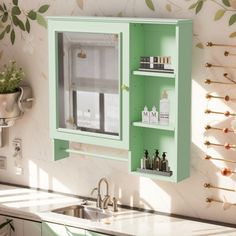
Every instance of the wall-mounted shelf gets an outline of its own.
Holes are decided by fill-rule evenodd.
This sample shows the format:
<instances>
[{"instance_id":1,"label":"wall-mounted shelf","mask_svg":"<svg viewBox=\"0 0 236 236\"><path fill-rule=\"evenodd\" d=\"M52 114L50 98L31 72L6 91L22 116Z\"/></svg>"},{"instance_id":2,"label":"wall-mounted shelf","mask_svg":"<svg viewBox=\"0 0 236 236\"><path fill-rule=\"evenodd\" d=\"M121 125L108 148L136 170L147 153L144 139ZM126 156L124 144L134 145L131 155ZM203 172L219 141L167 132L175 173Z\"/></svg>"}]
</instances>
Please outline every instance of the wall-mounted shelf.
<instances>
[{"instance_id":1,"label":"wall-mounted shelf","mask_svg":"<svg viewBox=\"0 0 236 236\"><path fill-rule=\"evenodd\" d=\"M133 126L146 128L157 129L161 130L174 131L175 129L174 125L161 125L157 124L157 125L142 123L143 122L133 122L132 124Z\"/></svg>"},{"instance_id":2,"label":"wall-mounted shelf","mask_svg":"<svg viewBox=\"0 0 236 236\"><path fill-rule=\"evenodd\" d=\"M144 76L158 77L169 78L175 78L175 74L173 73L163 73L157 72L147 71L143 71L135 70L134 72L133 70L133 75Z\"/></svg>"},{"instance_id":3,"label":"wall-mounted shelf","mask_svg":"<svg viewBox=\"0 0 236 236\"><path fill-rule=\"evenodd\" d=\"M129 151L129 171L136 175L174 182L181 181L189 176L190 151L191 141L190 133L191 95L191 81L192 21L187 19L155 19L80 17L49 17L48 23L49 35L49 48L50 106L50 123L51 135L54 141L54 159L58 160L68 157L71 153L120 161L128 161L112 155L86 152L79 150L70 150L70 142L76 142L122 149ZM149 110L155 105L159 111L161 95L165 89L168 93L170 106L170 125L154 125L141 123L141 112L146 105ZM161 152L167 152L171 176L163 176L164 173L139 171L141 159L146 148L151 156L156 148ZM169 57L174 73L137 70L140 66L140 57ZM95 42L99 40L106 43L112 41L112 47L92 47L88 45L91 40ZM81 115L88 111L92 113L92 119L80 119ZM75 89L67 91L70 86L68 81L72 81ZM86 55L101 55L98 57L91 57ZM92 86L94 81L98 82L96 86ZM99 78L107 79L101 82ZM102 82L105 82L106 91ZM89 93L87 98L85 92Z\"/></svg>"}]
</instances>

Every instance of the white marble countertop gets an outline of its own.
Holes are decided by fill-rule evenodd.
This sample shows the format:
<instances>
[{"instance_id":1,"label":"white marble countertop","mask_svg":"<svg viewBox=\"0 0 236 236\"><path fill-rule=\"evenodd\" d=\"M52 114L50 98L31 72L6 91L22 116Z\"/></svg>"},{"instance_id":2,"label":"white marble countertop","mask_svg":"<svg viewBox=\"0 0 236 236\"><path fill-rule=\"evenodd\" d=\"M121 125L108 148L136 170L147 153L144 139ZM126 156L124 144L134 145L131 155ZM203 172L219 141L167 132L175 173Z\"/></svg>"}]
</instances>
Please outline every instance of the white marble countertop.
<instances>
[{"instance_id":1,"label":"white marble countertop","mask_svg":"<svg viewBox=\"0 0 236 236\"><path fill-rule=\"evenodd\" d=\"M116 235L129 235L142 236L146 235L151 236L208 236L212 235L223 236L236 236L236 229L217 225L182 219L163 215L153 214L138 211L121 209L111 217L100 222L96 222L63 215L51 212L53 210L58 208L81 203L80 199L52 193L5 185L0 185L0 214L2 214L38 221L45 221L58 223L62 224L101 232ZM90 204L94 204L92 201Z\"/></svg>"}]
</instances>

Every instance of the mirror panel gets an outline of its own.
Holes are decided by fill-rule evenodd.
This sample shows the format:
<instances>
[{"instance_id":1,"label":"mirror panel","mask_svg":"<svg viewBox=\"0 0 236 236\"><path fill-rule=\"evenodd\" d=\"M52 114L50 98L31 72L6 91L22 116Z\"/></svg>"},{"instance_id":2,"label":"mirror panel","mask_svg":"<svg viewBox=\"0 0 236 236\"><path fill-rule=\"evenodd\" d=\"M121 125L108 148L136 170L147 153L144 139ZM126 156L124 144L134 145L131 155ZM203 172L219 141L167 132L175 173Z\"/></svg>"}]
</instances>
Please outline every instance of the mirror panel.
<instances>
[{"instance_id":1,"label":"mirror panel","mask_svg":"<svg viewBox=\"0 0 236 236\"><path fill-rule=\"evenodd\" d=\"M82 32L58 32L58 75L59 77L58 92L59 128L64 128L104 134L120 136L120 93L119 89L120 85L119 74L119 39L118 34L80 33Z\"/></svg>"}]
</instances>

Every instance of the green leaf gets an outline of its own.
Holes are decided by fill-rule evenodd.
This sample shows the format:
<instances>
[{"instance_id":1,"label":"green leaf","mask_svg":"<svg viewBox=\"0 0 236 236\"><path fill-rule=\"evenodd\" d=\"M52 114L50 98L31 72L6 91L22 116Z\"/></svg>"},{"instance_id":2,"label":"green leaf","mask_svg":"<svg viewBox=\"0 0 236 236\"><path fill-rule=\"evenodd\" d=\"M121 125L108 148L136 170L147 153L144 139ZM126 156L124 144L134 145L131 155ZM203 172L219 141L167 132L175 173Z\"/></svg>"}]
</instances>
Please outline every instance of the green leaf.
<instances>
[{"instance_id":1,"label":"green leaf","mask_svg":"<svg viewBox=\"0 0 236 236\"><path fill-rule=\"evenodd\" d=\"M16 26L18 26L18 18L17 17L13 15L12 18L13 24Z\"/></svg>"},{"instance_id":2,"label":"green leaf","mask_svg":"<svg viewBox=\"0 0 236 236\"><path fill-rule=\"evenodd\" d=\"M123 13L121 12L120 11L117 15L117 17L123 17Z\"/></svg>"},{"instance_id":3,"label":"green leaf","mask_svg":"<svg viewBox=\"0 0 236 236\"><path fill-rule=\"evenodd\" d=\"M229 22L229 26L230 26L236 22L236 14L233 14L230 18Z\"/></svg>"},{"instance_id":4,"label":"green leaf","mask_svg":"<svg viewBox=\"0 0 236 236\"><path fill-rule=\"evenodd\" d=\"M230 3L229 0L222 0L223 4L228 7L230 7Z\"/></svg>"},{"instance_id":5,"label":"green leaf","mask_svg":"<svg viewBox=\"0 0 236 236\"><path fill-rule=\"evenodd\" d=\"M11 25L7 25L5 29L6 33L9 33L11 28Z\"/></svg>"},{"instance_id":6,"label":"green leaf","mask_svg":"<svg viewBox=\"0 0 236 236\"><path fill-rule=\"evenodd\" d=\"M194 9L198 4L198 2L195 3L191 5L190 6L188 9Z\"/></svg>"},{"instance_id":7,"label":"green leaf","mask_svg":"<svg viewBox=\"0 0 236 236\"><path fill-rule=\"evenodd\" d=\"M25 24L25 28L28 33L30 32L30 23L28 19L27 19Z\"/></svg>"},{"instance_id":8,"label":"green leaf","mask_svg":"<svg viewBox=\"0 0 236 236\"><path fill-rule=\"evenodd\" d=\"M236 37L236 32L234 32L230 34L229 37L232 38Z\"/></svg>"},{"instance_id":9,"label":"green leaf","mask_svg":"<svg viewBox=\"0 0 236 236\"><path fill-rule=\"evenodd\" d=\"M84 0L77 0L77 2L76 0L77 4L82 11L84 7Z\"/></svg>"},{"instance_id":10,"label":"green leaf","mask_svg":"<svg viewBox=\"0 0 236 236\"><path fill-rule=\"evenodd\" d=\"M196 46L197 47L201 49L205 48L203 47L205 46L201 43L197 43Z\"/></svg>"},{"instance_id":11,"label":"green leaf","mask_svg":"<svg viewBox=\"0 0 236 236\"><path fill-rule=\"evenodd\" d=\"M222 18L224 15L226 11L222 9L219 9L216 13L214 17L215 22L216 21Z\"/></svg>"},{"instance_id":12,"label":"green leaf","mask_svg":"<svg viewBox=\"0 0 236 236\"><path fill-rule=\"evenodd\" d=\"M166 4L166 6L165 7L168 12L171 12L172 10L172 8L170 4Z\"/></svg>"},{"instance_id":13,"label":"green leaf","mask_svg":"<svg viewBox=\"0 0 236 236\"><path fill-rule=\"evenodd\" d=\"M18 4L18 0L13 0L13 4L17 6Z\"/></svg>"},{"instance_id":14,"label":"green leaf","mask_svg":"<svg viewBox=\"0 0 236 236\"><path fill-rule=\"evenodd\" d=\"M13 7L11 13L12 11L12 15L20 15L21 13L21 11L19 7L17 6L15 6Z\"/></svg>"},{"instance_id":15,"label":"green leaf","mask_svg":"<svg viewBox=\"0 0 236 236\"><path fill-rule=\"evenodd\" d=\"M44 13L48 10L49 6L47 3L46 5L42 5L38 10L39 13Z\"/></svg>"},{"instance_id":16,"label":"green leaf","mask_svg":"<svg viewBox=\"0 0 236 236\"><path fill-rule=\"evenodd\" d=\"M37 13L37 17L36 17L38 24L46 28L47 28L47 23L43 16Z\"/></svg>"},{"instance_id":17,"label":"green leaf","mask_svg":"<svg viewBox=\"0 0 236 236\"><path fill-rule=\"evenodd\" d=\"M3 15L2 20L3 24L4 23L8 20L8 13L6 11Z\"/></svg>"},{"instance_id":18,"label":"green leaf","mask_svg":"<svg viewBox=\"0 0 236 236\"><path fill-rule=\"evenodd\" d=\"M18 18L17 17L18 23L19 28L23 31L25 31L25 27L23 22Z\"/></svg>"},{"instance_id":19,"label":"green leaf","mask_svg":"<svg viewBox=\"0 0 236 236\"><path fill-rule=\"evenodd\" d=\"M12 45L14 44L15 40L15 32L13 28L10 35L10 37Z\"/></svg>"},{"instance_id":20,"label":"green leaf","mask_svg":"<svg viewBox=\"0 0 236 236\"><path fill-rule=\"evenodd\" d=\"M146 4L150 10L155 11L155 8L153 3L152 0L145 0Z\"/></svg>"},{"instance_id":21,"label":"green leaf","mask_svg":"<svg viewBox=\"0 0 236 236\"><path fill-rule=\"evenodd\" d=\"M5 29L0 35L0 40L2 40L4 38L5 34Z\"/></svg>"},{"instance_id":22,"label":"green leaf","mask_svg":"<svg viewBox=\"0 0 236 236\"><path fill-rule=\"evenodd\" d=\"M28 17L32 20L36 20L37 14L35 11L31 10L28 14Z\"/></svg>"},{"instance_id":23,"label":"green leaf","mask_svg":"<svg viewBox=\"0 0 236 236\"><path fill-rule=\"evenodd\" d=\"M203 4L203 0L199 0L201 1L198 1L197 6L195 12L196 10L196 14L200 13L199 12L202 8Z\"/></svg>"}]
</instances>

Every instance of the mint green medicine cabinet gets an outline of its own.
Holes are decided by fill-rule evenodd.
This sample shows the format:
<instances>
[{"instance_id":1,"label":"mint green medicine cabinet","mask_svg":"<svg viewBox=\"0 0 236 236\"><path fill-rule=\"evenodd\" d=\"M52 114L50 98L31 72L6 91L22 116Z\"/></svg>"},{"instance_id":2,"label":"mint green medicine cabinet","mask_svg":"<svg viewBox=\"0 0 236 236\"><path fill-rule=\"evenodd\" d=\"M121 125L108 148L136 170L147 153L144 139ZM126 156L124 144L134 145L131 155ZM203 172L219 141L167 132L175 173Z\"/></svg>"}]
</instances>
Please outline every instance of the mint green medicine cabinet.
<instances>
[{"instance_id":1,"label":"mint green medicine cabinet","mask_svg":"<svg viewBox=\"0 0 236 236\"><path fill-rule=\"evenodd\" d=\"M190 131L191 95L191 67L192 35L192 21L187 19L159 19L83 17L48 17L49 43L49 69L50 91L50 131L54 144L54 159L58 160L70 156L69 142L76 142L128 150L129 154L127 158L130 172L137 175L177 182L189 176L190 147L191 143ZM145 149L153 156L154 149L158 149L162 152L166 152L171 172L169 176L161 175L148 171L140 171L141 161ZM142 111L146 105L149 109L156 105L158 111L163 91L167 91L169 102L169 123L164 125L142 123ZM160 70L140 69L141 57L153 57L171 58L172 73ZM110 159L121 160L111 156Z\"/></svg>"}]
</instances>

